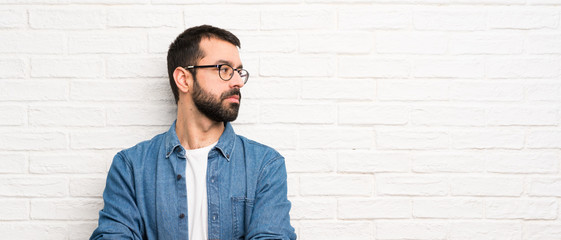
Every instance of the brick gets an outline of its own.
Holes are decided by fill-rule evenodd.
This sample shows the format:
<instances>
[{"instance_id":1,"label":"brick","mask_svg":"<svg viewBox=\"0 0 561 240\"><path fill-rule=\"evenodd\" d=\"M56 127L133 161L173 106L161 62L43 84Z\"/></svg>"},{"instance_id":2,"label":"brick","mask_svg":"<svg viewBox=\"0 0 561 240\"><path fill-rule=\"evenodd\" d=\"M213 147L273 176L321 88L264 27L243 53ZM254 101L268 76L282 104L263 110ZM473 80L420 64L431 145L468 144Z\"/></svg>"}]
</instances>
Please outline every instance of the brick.
<instances>
[{"instance_id":1,"label":"brick","mask_svg":"<svg viewBox=\"0 0 561 240\"><path fill-rule=\"evenodd\" d=\"M67 233L66 224L64 223L61 224L49 222L50 223L28 222L3 222L0 226L0 232L2 232L3 238L10 239L43 239L48 240L65 239Z\"/></svg>"},{"instance_id":2,"label":"brick","mask_svg":"<svg viewBox=\"0 0 561 240\"><path fill-rule=\"evenodd\" d=\"M377 175L376 179L378 190L378 194L385 195L419 196L440 196L447 195L449 191L449 184L445 178L439 177L425 176L397 175L391 174L393 175Z\"/></svg>"},{"instance_id":3,"label":"brick","mask_svg":"<svg viewBox=\"0 0 561 240\"><path fill-rule=\"evenodd\" d=\"M316 151L296 151L283 154L286 160L286 167L288 173L308 173L329 172L333 172L336 167L336 155L334 152Z\"/></svg>"},{"instance_id":4,"label":"brick","mask_svg":"<svg viewBox=\"0 0 561 240\"><path fill-rule=\"evenodd\" d=\"M370 196L373 190L372 177L363 175L307 175L300 177L300 193L304 196Z\"/></svg>"},{"instance_id":5,"label":"brick","mask_svg":"<svg viewBox=\"0 0 561 240\"><path fill-rule=\"evenodd\" d=\"M0 203L3 207L0 210L0 220L27 220L29 217L29 203L27 200L19 199L0 199Z\"/></svg>"},{"instance_id":6,"label":"brick","mask_svg":"<svg viewBox=\"0 0 561 240\"><path fill-rule=\"evenodd\" d=\"M54 200L39 199L31 201L31 218L35 220L94 220L99 218L98 212L103 208L103 201L100 199L86 199Z\"/></svg>"},{"instance_id":7,"label":"brick","mask_svg":"<svg viewBox=\"0 0 561 240\"><path fill-rule=\"evenodd\" d=\"M25 53L38 54L52 54L50 53L62 54L65 47L65 41L64 34L60 33L43 32L25 31L8 31L0 33L0 53L12 53L21 54Z\"/></svg>"},{"instance_id":8,"label":"brick","mask_svg":"<svg viewBox=\"0 0 561 240\"><path fill-rule=\"evenodd\" d=\"M275 101L278 99L298 99L299 93L300 85L298 81L290 79L282 78L274 78L250 77L250 79L246 85L245 84L242 90L242 98L263 100L270 99L274 99ZM285 89L280 91L279 89Z\"/></svg>"},{"instance_id":9,"label":"brick","mask_svg":"<svg viewBox=\"0 0 561 240\"><path fill-rule=\"evenodd\" d=\"M70 145L72 149L119 149L131 147L141 141L150 139L154 136L167 130L163 128L150 128L146 127L140 128L111 128L108 127L104 128L73 131L70 135Z\"/></svg>"},{"instance_id":10,"label":"brick","mask_svg":"<svg viewBox=\"0 0 561 240\"><path fill-rule=\"evenodd\" d=\"M451 179L451 190L453 196L508 196L519 197L523 190L523 178L507 177L485 177L455 177Z\"/></svg>"},{"instance_id":11,"label":"brick","mask_svg":"<svg viewBox=\"0 0 561 240\"><path fill-rule=\"evenodd\" d=\"M411 122L413 125L432 126L483 126L487 124L486 115L486 111L484 108L476 107L467 107L445 106L420 106L412 109L411 116Z\"/></svg>"},{"instance_id":12,"label":"brick","mask_svg":"<svg viewBox=\"0 0 561 240\"><path fill-rule=\"evenodd\" d=\"M484 65L481 60L475 59L469 59L456 58L452 59L424 59L418 60L413 62L413 68L412 72L415 77L438 78L480 78L484 76Z\"/></svg>"},{"instance_id":13,"label":"brick","mask_svg":"<svg viewBox=\"0 0 561 240\"><path fill-rule=\"evenodd\" d=\"M426 101L449 100L449 90L451 83L447 80L438 80L434 79L428 80L414 79L416 80L378 80L377 90L377 95L380 100L409 100Z\"/></svg>"},{"instance_id":14,"label":"brick","mask_svg":"<svg viewBox=\"0 0 561 240\"><path fill-rule=\"evenodd\" d=\"M28 69L23 59L11 58L13 59L7 58L2 58L4 59L0 59L0 78L23 78L27 75Z\"/></svg>"},{"instance_id":15,"label":"brick","mask_svg":"<svg viewBox=\"0 0 561 240\"><path fill-rule=\"evenodd\" d=\"M549 130L535 130L529 132L526 139L526 146L529 148L536 148L534 149L543 148L561 148L561 142L558 140L561 139L561 131Z\"/></svg>"},{"instance_id":16,"label":"brick","mask_svg":"<svg viewBox=\"0 0 561 240\"><path fill-rule=\"evenodd\" d=\"M479 154L472 152L464 152L456 151L450 152L447 151L443 152L417 153L412 155L412 171L420 173L464 173L481 172L485 171L485 154Z\"/></svg>"},{"instance_id":17,"label":"brick","mask_svg":"<svg viewBox=\"0 0 561 240\"><path fill-rule=\"evenodd\" d=\"M333 76L335 72L335 59L331 57L303 56L268 56L260 58L260 65L259 74L262 76L287 77L326 77Z\"/></svg>"},{"instance_id":18,"label":"brick","mask_svg":"<svg viewBox=\"0 0 561 240\"><path fill-rule=\"evenodd\" d=\"M487 59L486 64L486 75L491 78L554 78L560 76L560 69L561 61L557 59L541 58L523 58L523 59L511 57L507 59L503 58L495 58Z\"/></svg>"},{"instance_id":19,"label":"brick","mask_svg":"<svg viewBox=\"0 0 561 240\"><path fill-rule=\"evenodd\" d=\"M453 147L459 149L490 149L494 148L505 149L521 149L524 145L524 141L525 137L523 132L510 130L509 131L501 130L487 130L483 131L479 130L469 131L455 132L451 133L451 139Z\"/></svg>"},{"instance_id":20,"label":"brick","mask_svg":"<svg viewBox=\"0 0 561 240\"><path fill-rule=\"evenodd\" d=\"M551 222L524 222L523 240L557 240L561 234L561 223Z\"/></svg>"},{"instance_id":21,"label":"brick","mask_svg":"<svg viewBox=\"0 0 561 240\"><path fill-rule=\"evenodd\" d=\"M152 125L159 126L169 126L176 118L177 110L176 105L168 103L164 104L152 105L147 104L135 105L127 104L129 105L115 105L111 107L107 107L107 124L111 126L129 126L133 125L152 126Z\"/></svg>"},{"instance_id":22,"label":"brick","mask_svg":"<svg viewBox=\"0 0 561 240\"><path fill-rule=\"evenodd\" d=\"M207 6L203 7L191 7L184 12L184 23L186 27L199 26L197 25L208 24L231 30L258 30L260 27L260 19L261 15L260 11L251 9L246 6L233 7L232 5L226 5L223 7L217 7L218 5L212 7L213 14L208 14L209 9ZM172 3L176 5L176 2Z\"/></svg>"},{"instance_id":23,"label":"brick","mask_svg":"<svg viewBox=\"0 0 561 240\"><path fill-rule=\"evenodd\" d=\"M23 9L1 9L0 12L0 28L22 28L26 26L28 21L27 18L27 12Z\"/></svg>"},{"instance_id":24,"label":"brick","mask_svg":"<svg viewBox=\"0 0 561 240\"><path fill-rule=\"evenodd\" d=\"M416 54L443 54L447 51L448 39L447 35L436 33L408 32L381 32L376 34L375 43L376 52L383 53L393 53Z\"/></svg>"},{"instance_id":25,"label":"brick","mask_svg":"<svg viewBox=\"0 0 561 240\"><path fill-rule=\"evenodd\" d=\"M148 33L148 52L151 53L165 53L167 54L170 45L180 33L178 31L174 30L173 31L169 30L170 31L160 32Z\"/></svg>"},{"instance_id":26,"label":"brick","mask_svg":"<svg viewBox=\"0 0 561 240\"><path fill-rule=\"evenodd\" d=\"M8 152L4 153L0 153L0 159L2 159L2 161L0 161L0 173L24 173L27 171L28 167L28 162L25 154L23 153L19 153Z\"/></svg>"},{"instance_id":27,"label":"brick","mask_svg":"<svg viewBox=\"0 0 561 240\"><path fill-rule=\"evenodd\" d=\"M96 32L94 33L83 33L71 34L68 38L68 51L71 53L136 53L146 52L147 48L147 38L145 34L137 33L118 33Z\"/></svg>"},{"instance_id":28,"label":"brick","mask_svg":"<svg viewBox=\"0 0 561 240\"><path fill-rule=\"evenodd\" d=\"M561 178L556 178L550 177L552 178L534 178L530 180L530 184L529 188L528 193L531 196L536 196L557 197L561 197Z\"/></svg>"},{"instance_id":29,"label":"brick","mask_svg":"<svg viewBox=\"0 0 561 240\"><path fill-rule=\"evenodd\" d=\"M65 178L41 177L33 177L29 176L21 177L4 176L0 178L0 196L17 197L59 197L66 196L68 191L68 183Z\"/></svg>"},{"instance_id":30,"label":"brick","mask_svg":"<svg viewBox=\"0 0 561 240\"><path fill-rule=\"evenodd\" d=\"M363 78L367 77L388 78L408 77L410 70L410 64L408 60L394 59L385 59L366 57L339 57L339 76L344 77L348 77Z\"/></svg>"},{"instance_id":31,"label":"brick","mask_svg":"<svg viewBox=\"0 0 561 240\"><path fill-rule=\"evenodd\" d=\"M290 175L287 178L287 196L290 197L299 195L300 190L299 189L299 178L298 176Z\"/></svg>"},{"instance_id":32,"label":"brick","mask_svg":"<svg viewBox=\"0 0 561 240\"><path fill-rule=\"evenodd\" d=\"M260 119L259 115L260 111L260 106L258 102L252 102L250 99L249 101L244 99L241 104L241 105L237 119L236 118L235 123L244 124L253 124L258 123ZM172 121L176 119L176 111L175 111L168 115L169 119L167 122L168 126ZM171 104L168 104L168 107L171 107Z\"/></svg>"},{"instance_id":33,"label":"brick","mask_svg":"<svg viewBox=\"0 0 561 240\"><path fill-rule=\"evenodd\" d=\"M465 31L484 30L486 27L486 14L484 11L474 10L455 10L444 7L436 10L421 10L413 12L413 22L415 29L422 30L434 30L457 31Z\"/></svg>"},{"instance_id":34,"label":"brick","mask_svg":"<svg viewBox=\"0 0 561 240\"><path fill-rule=\"evenodd\" d=\"M290 213L292 219L334 219L336 215L337 203L335 199L307 198L299 198L291 200L292 206Z\"/></svg>"},{"instance_id":35,"label":"brick","mask_svg":"<svg viewBox=\"0 0 561 240\"><path fill-rule=\"evenodd\" d=\"M268 104L261 106L260 117L261 121L265 123L313 123L324 124L335 123L336 117L336 107L331 104L307 104L287 103L285 104Z\"/></svg>"},{"instance_id":36,"label":"brick","mask_svg":"<svg viewBox=\"0 0 561 240\"><path fill-rule=\"evenodd\" d=\"M177 28L183 28L183 12L179 9L161 9L156 7L148 8L144 8L125 6L127 7L116 7L112 8L107 11L107 25L110 27L129 27L152 28L168 27Z\"/></svg>"},{"instance_id":37,"label":"brick","mask_svg":"<svg viewBox=\"0 0 561 240\"><path fill-rule=\"evenodd\" d=\"M306 149L310 148L313 149L319 148L320 149L351 149L370 148L373 144L373 132L367 128L354 127L354 128L334 128L321 129L315 128L313 129L309 128L300 130L299 143L299 147Z\"/></svg>"},{"instance_id":38,"label":"brick","mask_svg":"<svg viewBox=\"0 0 561 240\"><path fill-rule=\"evenodd\" d=\"M102 77L104 72L104 64L102 58L68 57L62 58L31 58L31 77L58 77L81 78L95 78Z\"/></svg>"},{"instance_id":39,"label":"brick","mask_svg":"<svg viewBox=\"0 0 561 240\"><path fill-rule=\"evenodd\" d=\"M518 54L522 53L524 43L521 34L500 34L496 33L486 34L462 33L453 35L450 38L450 53L457 54Z\"/></svg>"},{"instance_id":40,"label":"brick","mask_svg":"<svg viewBox=\"0 0 561 240\"><path fill-rule=\"evenodd\" d=\"M68 83L64 81L45 81L29 80L21 81L5 80L0 82L0 100L66 100L68 95Z\"/></svg>"},{"instance_id":41,"label":"brick","mask_svg":"<svg viewBox=\"0 0 561 240\"><path fill-rule=\"evenodd\" d=\"M82 30L89 29L101 29L105 27L106 23L106 18L105 11L101 9L89 8L52 8L47 7L47 8L29 10L29 23L32 28L41 29L78 29Z\"/></svg>"},{"instance_id":42,"label":"brick","mask_svg":"<svg viewBox=\"0 0 561 240\"><path fill-rule=\"evenodd\" d=\"M505 8L494 11L489 11L487 21L489 28L494 29L528 29L557 28L559 23L559 11L551 9L515 8Z\"/></svg>"},{"instance_id":43,"label":"brick","mask_svg":"<svg viewBox=\"0 0 561 240\"><path fill-rule=\"evenodd\" d=\"M354 239L370 239L373 235L373 228L370 222L323 222L311 221L301 223L301 229L299 237L303 239L322 240Z\"/></svg>"},{"instance_id":44,"label":"brick","mask_svg":"<svg viewBox=\"0 0 561 240\"><path fill-rule=\"evenodd\" d=\"M349 79L329 80L320 80L302 80L302 99L341 99L364 100L369 100L373 99L376 91L376 82L369 79Z\"/></svg>"},{"instance_id":45,"label":"brick","mask_svg":"<svg viewBox=\"0 0 561 240\"><path fill-rule=\"evenodd\" d=\"M76 240L87 239L91 236L93 232L97 227L98 226L97 221L91 221L93 222L79 223L81 222L73 223L69 223L68 226L68 240Z\"/></svg>"},{"instance_id":46,"label":"brick","mask_svg":"<svg viewBox=\"0 0 561 240\"><path fill-rule=\"evenodd\" d=\"M0 119L0 125L5 126L19 126L24 125L27 121L27 111L26 107L22 106L12 105L8 105L4 106L0 106Z\"/></svg>"},{"instance_id":47,"label":"brick","mask_svg":"<svg viewBox=\"0 0 561 240\"><path fill-rule=\"evenodd\" d=\"M558 205L556 199L493 199L491 200L486 200L486 217L493 219L535 219L552 220L557 218Z\"/></svg>"},{"instance_id":48,"label":"brick","mask_svg":"<svg viewBox=\"0 0 561 240\"><path fill-rule=\"evenodd\" d=\"M9 132L3 131L0 135L4 136L0 140L0 149L5 150L44 150L65 149L67 146L67 138L66 134L62 132L44 131L25 130L23 131L21 130L16 132Z\"/></svg>"},{"instance_id":49,"label":"brick","mask_svg":"<svg viewBox=\"0 0 561 240\"><path fill-rule=\"evenodd\" d=\"M561 84L550 82L538 82L532 81L532 83L525 86L526 91L525 94L527 100L534 101L557 101L561 100Z\"/></svg>"},{"instance_id":50,"label":"brick","mask_svg":"<svg viewBox=\"0 0 561 240\"><path fill-rule=\"evenodd\" d=\"M298 42L298 36L292 33L280 34L277 33L273 34L261 32L258 34L243 34L239 36L242 45L241 52L253 52L257 53L268 52L276 52L285 53L294 52L297 50Z\"/></svg>"},{"instance_id":51,"label":"brick","mask_svg":"<svg viewBox=\"0 0 561 240\"><path fill-rule=\"evenodd\" d=\"M430 221L426 221L397 220L393 221L376 221L376 239L419 239L417 240L426 239L446 239L448 228L446 223L442 222Z\"/></svg>"},{"instance_id":52,"label":"brick","mask_svg":"<svg viewBox=\"0 0 561 240\"><path fill-rule=\"evenodd\" d=\"M377 148L382 149L445 149L449 148L449 134L444 132L426 131L390 131L387 130L383 131L379 131L375 132Z\"/></svg>"},{"instance_id":53,"label":"brick","mask_svg":"<svg viewBox=\"0 0 561 240\"><path fill-rule=\"evenodd\" d=\"M450 85L450 97L452 100L467 101L521 101L524 95L524 89L522 84L516 82L508 81L508 85L506 82L471 81L469 82L455 82Z\"/></svg>"},{"instance_id":54,"label":"brick","mask_svg":"<svg viewBox=\"0 0 561 240\"><path fill-rule=\"evenodd\" d=\"M145 77L168 78L166 59L161 57L111 57L107 59L107 76L114 78L138 78Z\"/></svg>"},{"instance_id":55,"label":"brick","mask_svg":"<svg viewBox=\"0 0 561 240\"><path fill-rule=\"evenodd\" d=\"M338 124L358 124L403 125L409 122L409 107L396 105L368 104L340 104L338 110Z\"/></svg>"},{"instance_id":56,"label":"brick","mask_svg":"<svg viewBox=\"0 0 561 240\"><path fill-rule=\"evenodd\" d=\"M338 21L337 25L340 30L354 30L358 29L362 30L385 29L404 29L409 28L412 24L411 20L412 14L410 10L404 9L382 9L378 8L366 9L360 9L340 10L338 16Z\"/></svg>"},{"instance_id":57,"label":"brick","mask_svg":"<svg viewBox=\"0 0 561 240\"><path fill-rule=\"evenodd\" d=\"M391 172L408 172L410 168L410 163L411 155L406 153L396 152L385 152L363 151L343 151L338 153L337 170L344 173L368 173Z\"/></svg>"},{"instance_id":58,"label":"brick","mask_svg":"<svg viewBox=\"0 0 561 240\"><path fill-rule=\"evenodd\" d=\"M485 205L483 200L476 199L462 198L421 198L419 199L413 199L413 217L418 218L458 219L483 218L485 214Z\"/></svg>"},{"instance_id":59,"label":"brick","mask_svg":"<svg viewBox=\"0 0 561 240\"><path fill-rule=\"evenodd\" d=\"M105 186L105 177L74 177L70 179L69 190L70 196L75 197L98 197L102 196Z\"/></svg>"},{"instance_id":60,"label":"brick","mask_svg":"<svg viewBox=\"0 0 561 240\"><path fill-rule=\"evenodd\" d=\"M488 172L505 173L548 173L553 174L558 172L559 168L559 164L561 159L558 154L555 154L551 152L513 152L511 153L489 154L487 159L486 166Z\"/></svg>"},{"instance_id":61,"label":"brick","mask_svg":"<svg viewBox=\"0 0 561 240\"><path fill-rule=\"evenodd\" d=\"M328 33L301 34L298 43L300 52L305 53L366 53L370 52L374 43L373 35L368 32L332 32Z\"/></svg>"},{"instance_id":62,"label":"brick","mask_svg":"<svg viewBox=\"0 0 561 240\"><path fill-rule=\"evenodd\" d=\"M555 107L547 106L539 106L534 105L526 107L497 107L489 109L487 114L489 120L488 124L491 125L505 126L520 125L546 126L549 125L557 125L558 119L558 115L559 109Z\"/></svg>"},{"instance_id":63,"label":"brick","mask_svg":"<svg viewBox=\"0 0 561 240\"><path fill-rule=\"evenodd\" d=\"M29 109L29 121L32 126L105 126L105 112L103 108L91 106L78 106L66 105L62 106L56 105L31 105Z\"/></svg>"},{"instance_id":64,"label":"brick","mask_svg":"<svg viewBox=\"0 0 561 240\"><path fill-rule=\"evenodd\" d=\"M294 141L298 138L296 129L286 128L262 127L251 126L247 125L248 126L235 126L236 133L244 136L256 141L270 146L274 146L275 149L295 149L297 145L297 141Z\"/></svg>"},{"instance_id":65,"label":"brick","mask_svg":"<svg viewBox=\"0 0 561 240\"><path fill-rule=\"evenodd\" d=\"M108 101L128 101L163 100L172 100L169 83L160 79L155 80L143 79L136 79L134 80L85 80L71 81L70 98L73 100Z\"/></svg>"},{"instance_id":66,"label":"brick","mask_svg":"<svg viewBox=\"0 0 561 240\"><path fill-rule=\"evenodd\" d=\"M293 30L312 29L316 30L323 29L333 29L336 24L337 14L333 11L324 9L312 10L293 10L289 11L282 9L284 10L266 10L261 13L261 29L268 30L273 30L288 29Z\"/></svg>"},{"instance_id":67,"label":"brick","mask_svg":"<svg viewBox=\"0 0 561 240\"><path fill-rule=\"evenodd\" d=\"M376 198L374 199L339 199L337 208L338 212L338 219L372 219L411 218L411 200L403 198Z\"/></svg>"},{"instance_id":68,"label":"brick","mask_svg":"<svg viewBox=\"0 0 561 240\"><path fill-rule=\"evenodd\" d=\"M29 158L29 171L32 173L46 174L61 173L75 174L86 173L106 173L106 164L104 160L104 155L97 152L63 152L59 153L49 152L44 153L32 153Z\"/></svg>"},{"instance_id":69,"label":"brick","mask_svg":"<svg viewBox=\"0 0 561 240\"><path fill-rule=\"evenodd\" d=\"M462 240L485 239L499 239L520 240L522 235L521 226L520 222L511 222L483 221L479 221L475 222L471 221L459 221L455 222L452 222L450 226L449 240Z\"/></svg>"}]
</instances>

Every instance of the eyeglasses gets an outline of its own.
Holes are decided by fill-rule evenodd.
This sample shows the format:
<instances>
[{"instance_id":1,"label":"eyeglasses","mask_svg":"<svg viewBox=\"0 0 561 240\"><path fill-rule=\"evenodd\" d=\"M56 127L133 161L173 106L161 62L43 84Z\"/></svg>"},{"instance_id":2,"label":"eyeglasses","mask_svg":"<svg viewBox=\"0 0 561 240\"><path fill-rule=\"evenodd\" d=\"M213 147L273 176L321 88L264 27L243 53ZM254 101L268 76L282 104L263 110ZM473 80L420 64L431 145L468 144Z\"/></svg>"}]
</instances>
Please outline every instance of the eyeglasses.
<instances>
[{"instance_id":1,"label":"eyeglasses","mask_svg":"<svg viewBox=\"0 0 561 240\"><path fill-rule=\"evenodd\" d=\"M249 72L247 70L243 69L235 69L231 66L227 64L219 64L217 65L205 65L193 66L189 66L185 67L188 69L203 68L217 68L219 73L220 78L225 81L227 81L231 80L234 74L234 71L238 72L238 73L243 81L244 85L248 80L249 76Z\"/></svg>"}]
</instances>

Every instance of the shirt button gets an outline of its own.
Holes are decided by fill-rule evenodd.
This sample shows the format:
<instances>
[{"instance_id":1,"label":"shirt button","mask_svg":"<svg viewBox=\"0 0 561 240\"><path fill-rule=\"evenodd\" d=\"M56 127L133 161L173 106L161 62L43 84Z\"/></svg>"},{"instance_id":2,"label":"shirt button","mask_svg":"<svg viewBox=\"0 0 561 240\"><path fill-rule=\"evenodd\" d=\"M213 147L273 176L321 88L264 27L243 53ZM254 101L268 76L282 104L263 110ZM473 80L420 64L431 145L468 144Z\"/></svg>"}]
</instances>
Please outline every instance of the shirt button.
<instances>
[{"instance_id":1,"label":"shirt button","mask_svg":"<svg viewBox=\"0 0 561 240\"><path fill-rule=\"evenodd\" d=\"M182 177L179 173L177 176L177 180L180 180Z\"/></svg>"},{"instance_id":2,"label":"shirt button","mask_svg":"<svg viewBox=\"0 0 561 240\"><path fill-rule=\"evenodd\" d=\"M211 178L211 183L214 183L215 181L215 179L213 178Z\"/></svg>"},{"instance_id":3,"label":"shirt button","mask_svg":"<svg viewBox=\"0 0 561 240\"><path fill-rule=\"evenodd\" d=\"M180 219L183 219L185 216L182 212L179 216Z\"/></svg>"},{"instance_id":4,"label":"shirt button","mask_svg":"<svg viewBox=\"0 0 561 240\"><path fill-rule=\"evenodd\" d=\"M216 214L215 216L214 214L212 217L213 220L216 220L217 218Z\"/></svg>"},{"instance_id":5,"label":"shirt button","mask_svg":"<svg viewBox=\"0 0 561 240\"><path fill-rule=\"evenodd\" d=\"M225 156L228 158L230 158L230 155L228 154Z\"/></svg>"}]
</instances>

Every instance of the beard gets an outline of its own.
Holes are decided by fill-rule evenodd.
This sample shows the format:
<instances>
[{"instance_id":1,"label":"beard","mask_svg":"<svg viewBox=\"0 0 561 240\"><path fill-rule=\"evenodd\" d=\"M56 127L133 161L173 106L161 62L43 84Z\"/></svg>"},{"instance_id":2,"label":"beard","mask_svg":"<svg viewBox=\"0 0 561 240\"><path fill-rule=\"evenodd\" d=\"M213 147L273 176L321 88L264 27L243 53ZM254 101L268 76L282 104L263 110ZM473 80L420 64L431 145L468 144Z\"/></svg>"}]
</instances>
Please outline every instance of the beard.
<instances>
[{"instance_id":1,"label":"beard","mask_svg":"<svg viewBox=\"0 0 561 240\"><path fill-rule=\"evenodd\" d=\"M193 92L192 98L194 103L198 110L210 119L217 122L229 122L233 121L237 118L240 105L241 101L241 93L238 87L228 91L221 94L218 100L215 97L215 96L201 88L198 84L196 79L194 79ZM234 95L238 95L240 103L228 103L227 106L223 106L223 101Z\"/></svg>"}]
</instances>

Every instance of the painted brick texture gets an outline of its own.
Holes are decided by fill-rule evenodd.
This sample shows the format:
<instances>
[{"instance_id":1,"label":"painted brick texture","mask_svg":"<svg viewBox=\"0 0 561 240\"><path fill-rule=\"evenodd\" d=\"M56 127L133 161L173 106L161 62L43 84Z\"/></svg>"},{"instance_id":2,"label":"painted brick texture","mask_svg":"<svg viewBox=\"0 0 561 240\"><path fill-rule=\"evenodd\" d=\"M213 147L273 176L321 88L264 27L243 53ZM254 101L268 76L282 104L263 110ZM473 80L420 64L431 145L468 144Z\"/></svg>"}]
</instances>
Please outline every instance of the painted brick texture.
<instances>
[{"instance_id":1,"label":"painted brick texture","mask_svg":"<svg viewBox=\"0 0 561 240\"><path fill-rule=\"evenodd\" d=\"M279 149L286 159L292 223L300 240L346 239L395 240L425 239L458 240L470 239L559 240L561 229L561 0L233 0L98 0L0 0L0 207L0 231L2 239L87 239L97 224L106 174L115 152L165 131L174 119L176 109L167 79L166 56L168 45L184 28L207 23L230 30L242 40L241 56L252 77L242 90L244 98L239 117L234 124L237 133Z\"/></svg>"}]
</instances>

